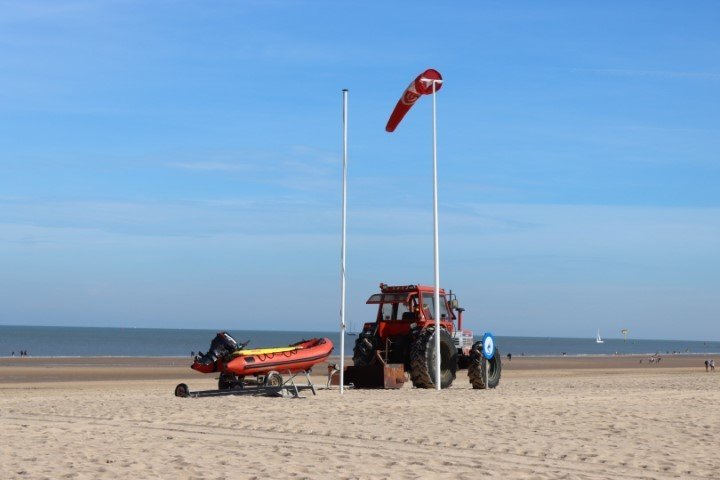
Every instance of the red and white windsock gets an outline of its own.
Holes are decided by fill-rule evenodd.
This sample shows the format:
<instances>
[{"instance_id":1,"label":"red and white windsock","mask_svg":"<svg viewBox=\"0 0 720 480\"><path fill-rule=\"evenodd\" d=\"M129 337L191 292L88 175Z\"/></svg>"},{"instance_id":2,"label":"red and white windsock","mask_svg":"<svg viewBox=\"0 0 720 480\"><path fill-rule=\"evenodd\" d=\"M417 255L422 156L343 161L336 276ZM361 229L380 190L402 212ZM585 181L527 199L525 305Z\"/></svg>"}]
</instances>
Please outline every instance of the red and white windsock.
<instances>
[{"instance_id":1,"label":"red and white windsock","mask_svg":"<svg viewBox=\"0 0 720 480\"><path fill-rule=\"evenodd\" d=\"M422 95L433 94L433 80L440 81L435 84L435 92L439 91L442 86L442 77L440 73L433 69L428 69L417 77L408 87L404 92L394 109L385 128L387 132L393 132L409 110Z\"/></svg>"}]
</instances>

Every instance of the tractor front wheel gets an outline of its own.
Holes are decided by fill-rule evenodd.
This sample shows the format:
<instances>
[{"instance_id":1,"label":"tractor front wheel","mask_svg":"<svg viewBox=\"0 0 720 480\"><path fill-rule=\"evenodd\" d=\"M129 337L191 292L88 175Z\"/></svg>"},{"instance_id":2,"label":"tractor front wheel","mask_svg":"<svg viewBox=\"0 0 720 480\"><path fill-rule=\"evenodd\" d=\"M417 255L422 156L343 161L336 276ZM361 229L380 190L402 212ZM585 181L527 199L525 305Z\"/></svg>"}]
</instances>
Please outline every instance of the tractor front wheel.
<instances>
[{"instance_id":1,"label":"tractor front wheel","mask_svg":"<svg viewBox=\"0 0 720 480\"><path fill-rule=\"evenodd\" d=\"M411 347L410 356L410 374L413 385L417 388L435 388L436 371L435 350L435 327L428 327L422 330ZM440 378L441 388L449 388L455 378L458 365L458 354L452 338L446 330L440 329Z\"/></svg>"},{"instance_id":2,"label":"tractor front wheel","mask_svg":"<svg viewBox=\"0 0 720 480\"><path fill-rule=\"evenodd\" d=\"M496 388L500 381L502 366L499 349L495 347L493 355L491 359L487 360L484 355L482 342L478 341L473 344L470 354L470 363L468 367L468 375L470 383L474 389L479 389Z\"/></svg>"},{"instance_id":3,"label":"tractor front wheel","mask_svg":"<svg viewBox=\"0 0 720 480\"><path fill-rule=\"evenodd\" d=\"M353 352L353 364L356 366L366 366L370 364L374 357L377 346L377 339L372 331L363 331L356 340Z\"/></svg>"}]
</instances>

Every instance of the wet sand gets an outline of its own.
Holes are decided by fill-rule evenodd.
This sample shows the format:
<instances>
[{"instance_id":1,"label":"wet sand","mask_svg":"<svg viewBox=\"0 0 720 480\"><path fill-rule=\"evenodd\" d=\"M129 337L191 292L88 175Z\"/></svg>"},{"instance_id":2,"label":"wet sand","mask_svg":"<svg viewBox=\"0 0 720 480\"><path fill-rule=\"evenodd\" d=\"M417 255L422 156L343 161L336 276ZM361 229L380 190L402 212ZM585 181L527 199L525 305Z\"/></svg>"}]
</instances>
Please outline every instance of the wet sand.
<instances>
[{"instance_id":1,"label":"wet sand","mask_svg":"<svg viewBox=\"0 0 720 480\"><path fill-rule=\"evenodd\" d=\"M0 385L4 383L87 381L108 380L141 380L162 379L182 381L190 381L204 377L189 369L191 359L183 357L31 357L0 357ZM503 371L505 375L521 375L525 372L539 370L556 370L563 375L578 370L608 370L603 373L612 373L618 370L635 369L642 372L663 371L667 369L686 369L693 372L704 367L705 356L685 355L664 355L659 363L649 363L649 356L622 356L574 357L513 357L511 361L503 357ZM326 374L327 362L315 366L313 375L322 376ZM329 363L339 363L339 356L330 356ZM347 364L353 363L348 357Z\"/></svg>"},{"instance_id":2,"label":"wet sand","mask_svg":"<svg viewBox=\"0 0 720 480\"><path fill-rule=\"evenodd\" d=\"M174 398L174 386L182 381L194 389L214 388L216 379L190 370L188 358L137 359L99 358L86 359L0 358L0 428L3 432L0 466L4 478L129 478L392 478L525 478L529 479L682 478L719 478L720 466L720 371L706 374L701 356L664 356L660 364L647 364L647 357L611 357L517 358L505 363L500 387L488 391L471 389L462 370L452 387L441 392L414 389L407 383L402 390L347 390L342 398L336 388L325 391L325 368L318 366L313 377L319 389L315 397L308 391L303 399L252 397Z\"/></svg>"}]
</instances>

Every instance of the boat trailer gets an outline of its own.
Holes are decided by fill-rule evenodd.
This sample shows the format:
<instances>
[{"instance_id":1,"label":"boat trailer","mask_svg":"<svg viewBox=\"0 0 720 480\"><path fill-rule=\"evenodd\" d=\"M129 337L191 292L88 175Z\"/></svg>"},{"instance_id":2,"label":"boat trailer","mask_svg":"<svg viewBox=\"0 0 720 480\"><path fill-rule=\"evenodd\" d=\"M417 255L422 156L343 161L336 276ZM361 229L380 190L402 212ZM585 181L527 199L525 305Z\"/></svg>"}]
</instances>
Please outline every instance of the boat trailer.
<instances>
[{"instance_id":1,"label":"boat trailer","mask_svg":"<svg viewBox=\"0 0 720 480\"><path fill-rule=\"evenodd\" d=\"M316 396L316 389L310 378L308 371L302 371L291 375L288 379L283 381L281 385L273 386L264 384L257 382L247 382L231 388L195 391L190 391L188 387L185 383L178 384L175 389L175 396L184 398L189 397L195 398L225 396L233 395L236 396L266 396L277 397L306 398L300 395L301 391L309 390ZM302 373L304 375L307 383L299 385L295 383L295 377Z\"/></svg>"}]
</instances>

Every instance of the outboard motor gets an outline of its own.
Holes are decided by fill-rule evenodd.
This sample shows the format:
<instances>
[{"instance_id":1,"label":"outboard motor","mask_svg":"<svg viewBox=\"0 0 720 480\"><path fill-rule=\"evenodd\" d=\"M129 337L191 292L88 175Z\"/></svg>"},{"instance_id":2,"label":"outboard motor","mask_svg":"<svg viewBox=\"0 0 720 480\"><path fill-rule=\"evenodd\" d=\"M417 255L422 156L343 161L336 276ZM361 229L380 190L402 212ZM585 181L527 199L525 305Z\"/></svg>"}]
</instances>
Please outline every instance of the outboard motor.
<instances>
[{"instance_id":1,"label":"outboard motor","mask_svg":"<svg viewBox=\"0 0 720 480\"><path fill-rule=\"evenodd\" d=\"M211 365L219 358L224 358L239 348L238 343L233 337L226 332L219 332L212 341L209 351L196 360L203 365Z\"/></svg>"}]
</instances>

